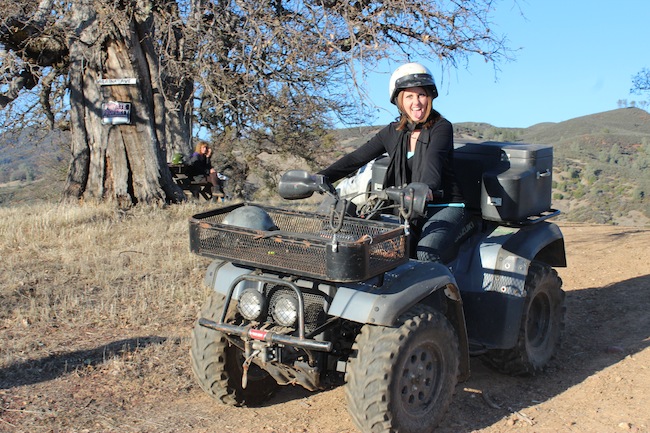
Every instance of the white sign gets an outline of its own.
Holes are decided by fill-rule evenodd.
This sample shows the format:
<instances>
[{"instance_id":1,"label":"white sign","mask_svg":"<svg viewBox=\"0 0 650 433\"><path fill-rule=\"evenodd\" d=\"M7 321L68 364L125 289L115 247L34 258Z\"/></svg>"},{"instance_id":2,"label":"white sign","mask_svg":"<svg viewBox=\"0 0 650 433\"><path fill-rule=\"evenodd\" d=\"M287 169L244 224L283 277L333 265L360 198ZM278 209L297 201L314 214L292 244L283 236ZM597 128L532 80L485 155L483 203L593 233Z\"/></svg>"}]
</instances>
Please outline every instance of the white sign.
<instances>
[{"instance_id":1,"label":"white sign","mask_svg":"<svg viewBox=\"0 0 650 433\"><path fill-rule=\"evenodd\" d=\"M114 79L99 79L97 83L103 86L118 85L135 85L137 82L137 78L118 78Z\"/></svg>"},{"instance_id":2,"label":"white sign","mask_svg":"<svg viewBox=\"0 0 650 433\"><path fill-rule=\"evenodd\" d=\"M102 104L102 123L114 125L121 124L130 124L131 103L129 102L109 101Z\"/></svg>"}]
</instances>

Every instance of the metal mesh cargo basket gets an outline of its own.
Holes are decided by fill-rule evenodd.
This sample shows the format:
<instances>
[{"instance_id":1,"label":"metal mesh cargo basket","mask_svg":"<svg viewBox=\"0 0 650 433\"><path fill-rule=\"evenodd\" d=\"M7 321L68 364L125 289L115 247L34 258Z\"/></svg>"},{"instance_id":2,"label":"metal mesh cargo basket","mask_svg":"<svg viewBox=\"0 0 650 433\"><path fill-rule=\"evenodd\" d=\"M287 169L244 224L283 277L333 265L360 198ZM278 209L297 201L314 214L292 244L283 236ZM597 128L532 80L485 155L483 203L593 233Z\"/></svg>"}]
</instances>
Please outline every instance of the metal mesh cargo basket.
<instances>
[{"instance_id":1,"label":"metal mesh cargo basket","mask_svg":"<svg viewBox=\"0 0 650 433\"><path fill-rule=\"evenodd\" d=\"M333 282L347 282L362 281L392 269L408 260L408 246L403 226L398 224L347 217L343 221L341 228L335 233L330 222L330 215L258 206L266 211L279 230L275 231L256 230L223 223L228 213L246 204L238 204L194 215L189 219L190 251L203 256L229 261L236 264Z\"/></svg>"}]
</instances>

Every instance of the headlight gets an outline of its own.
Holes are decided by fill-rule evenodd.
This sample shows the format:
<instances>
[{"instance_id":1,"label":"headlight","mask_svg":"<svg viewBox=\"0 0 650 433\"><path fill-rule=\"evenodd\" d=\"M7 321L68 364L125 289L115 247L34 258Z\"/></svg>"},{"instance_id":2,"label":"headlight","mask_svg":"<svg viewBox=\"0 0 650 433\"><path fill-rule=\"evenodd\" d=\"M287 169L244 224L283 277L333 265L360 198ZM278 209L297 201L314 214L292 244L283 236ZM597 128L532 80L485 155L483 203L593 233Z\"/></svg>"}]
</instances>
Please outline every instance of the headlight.
<instances>
[{"instance_id":1,"label":"headlight","mask_svg":"<svg viewBox=\"0 0 650 433\"><path fill-rule=\"evenodd\" d=\"M239 311L245 319L253 321L261 319L265 309L265 298L258 290L249 288L243 291L239 297L238 308Z\"/></svg>"},{"instance_id":2,"label":"headlight","mask_svg":"<svg viewBox=\"0 0 650 433\"><path fill-rule=\"evenodd\" d=\"M289 294L282 294L277 296L273 304L271 313L276 322L287 327L293 326L296 322L298 314L298 300Z\"/></svg>"}]
</instances>

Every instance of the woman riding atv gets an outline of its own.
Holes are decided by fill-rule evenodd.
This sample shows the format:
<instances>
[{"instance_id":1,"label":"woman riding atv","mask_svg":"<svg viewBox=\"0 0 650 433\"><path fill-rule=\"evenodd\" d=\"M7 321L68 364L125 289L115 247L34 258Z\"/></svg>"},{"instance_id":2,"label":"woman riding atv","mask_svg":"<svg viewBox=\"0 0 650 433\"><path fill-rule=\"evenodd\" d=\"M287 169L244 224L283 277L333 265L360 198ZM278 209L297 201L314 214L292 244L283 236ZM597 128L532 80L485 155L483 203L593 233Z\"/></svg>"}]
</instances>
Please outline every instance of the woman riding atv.
<instances>
[{"instance_id":1,"label":"woman riding atv","mask_svg":"<svg viewBox=\"0 0 650 433\"><path fill-rule=\"evenodd\" d=\"M419 260L449 262L456 253L466 219L464 200L453 170L453 128L451 123L432 107L432 102L438 95L436 84L430 71L423 65L416 63L408 63L396 69L390 78L389 91L390 102L397 106L400 115L396 120L385 127L366 143L318 173L325 176L332 182L338 181L386 152L390 159L383 187L402 186L412 182L420 182L429 185L426 215L411 222L418 241L415 254Z\"/></svg>"}]
</instances>

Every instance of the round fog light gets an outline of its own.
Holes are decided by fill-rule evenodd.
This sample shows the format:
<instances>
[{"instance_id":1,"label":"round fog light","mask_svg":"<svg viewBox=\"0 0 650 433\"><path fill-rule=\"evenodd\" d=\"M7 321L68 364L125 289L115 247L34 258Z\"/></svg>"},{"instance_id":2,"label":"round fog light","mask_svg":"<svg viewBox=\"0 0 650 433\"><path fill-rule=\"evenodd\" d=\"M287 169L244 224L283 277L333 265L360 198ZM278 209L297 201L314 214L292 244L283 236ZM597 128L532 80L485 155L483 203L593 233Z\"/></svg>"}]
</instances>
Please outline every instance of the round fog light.
<instances>
[{"instance_id":1,"label":"round fog light","mask_svg":"<svg viewBox=\"0 0 650 433\"><path fill-rule=\"evenodd\" d=\"M248 320L260 320L264 310L265 300L263 295L255 289L246 289L240 294L238 305L238 309L242 316Z\"/></svg>"},{"instance_id":2,"label":"round fog light","mask_svg":"<svg viewBox=\"0 0 650 433\"><path fill-rule=\"evenodd\" d=\"M293 326L296 322L298 314L298 300L288 294L283 294L278 296L273 305L272 310L272 315L276 322L284 326Z\"/></svg>"}]
</instances>

